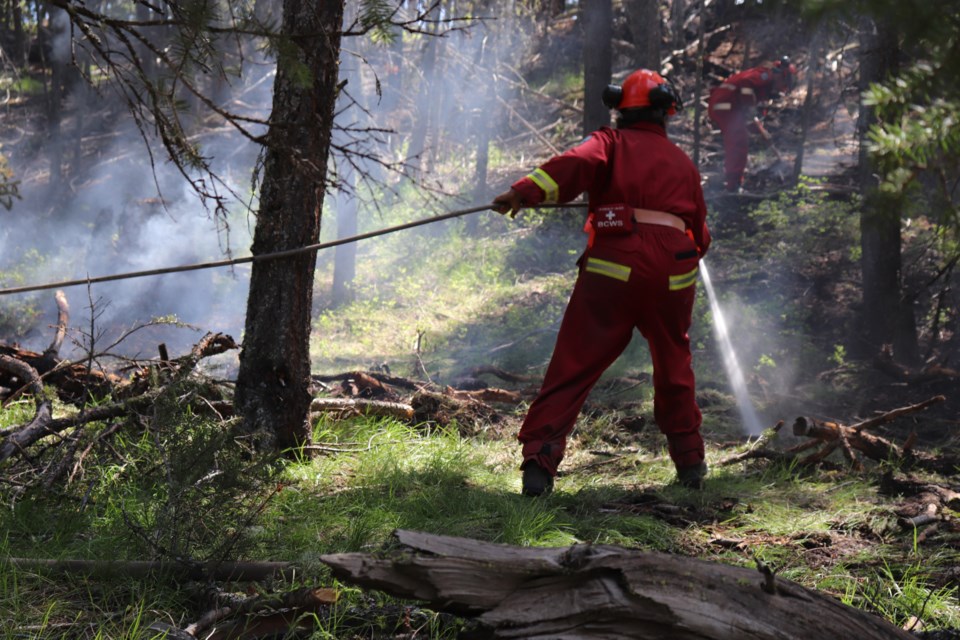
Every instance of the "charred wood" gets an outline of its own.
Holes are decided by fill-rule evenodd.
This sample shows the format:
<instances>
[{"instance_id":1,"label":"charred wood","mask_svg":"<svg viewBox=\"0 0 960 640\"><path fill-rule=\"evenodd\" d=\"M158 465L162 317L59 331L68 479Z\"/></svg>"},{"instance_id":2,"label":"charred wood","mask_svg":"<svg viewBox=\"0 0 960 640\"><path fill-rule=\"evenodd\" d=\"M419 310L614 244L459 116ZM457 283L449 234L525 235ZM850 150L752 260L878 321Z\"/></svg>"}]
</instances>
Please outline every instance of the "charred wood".
<instances>
[{"instance_id":1,"label":"charred wood","mask_svg":"<svg viewBox=\"0 0 960 640\"><path fill-rule=\"evenodd\" d=\"M830 453L838 447L843 447L848 458L855 466L860 464L854 453L855 450L876 461L892 460L901 462L909 468L919 468L947 475L960 473L960 457L952 454L933 455L914 449L915 437L911 436L902 447L882 437L867 432L866 430L892 421L899 417L920 411L945 400L944 396L935 396L923 402L892 410L850 426L806 417L798 417L793 426L793 435L810 437L814 443L823 443L823 448L818 454L823 454L828 448ZM821 460L827 456L818 455L817 459L804 460L805 464Z\"/></svg>"}]
</instances>

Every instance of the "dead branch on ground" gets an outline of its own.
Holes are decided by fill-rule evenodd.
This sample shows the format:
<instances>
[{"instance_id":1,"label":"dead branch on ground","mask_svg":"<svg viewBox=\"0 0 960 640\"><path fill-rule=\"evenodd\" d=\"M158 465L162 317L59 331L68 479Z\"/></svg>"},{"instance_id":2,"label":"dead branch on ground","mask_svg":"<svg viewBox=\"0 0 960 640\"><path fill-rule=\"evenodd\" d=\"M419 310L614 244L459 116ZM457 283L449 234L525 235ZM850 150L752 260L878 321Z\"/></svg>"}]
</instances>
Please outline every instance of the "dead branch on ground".
<instances>
[{"instance_id":1,"label":"dead branch on ground","mask_svg":"<svg viewBox=\"0 0 960 640\"><path fill-rule=\"evenodd\" d=\"M842 604L837 600L770 573L758 577L757 571L670 554L648 553L606 545L577 544L567 548L540 548L520 547L400 530L394 534L402 548L388 554L347 553L321 556L337 578L405 598L425 601L442 611L474 617L480 628L476 637L542 639L563 637L580 639L669 637L677 640L804 639L814 637L836 637L883 640L912 638L910 634L871 614Z\"/></svg>"},{"instance_id":2,"label":"dead branch on ground","mask_svg":"<svg viewBox=\"0 0 960 640\"><path fill-rule=\"evenodd\" d=\"M793 463L806 467L814 466L822 462L838 448L856 471L862 468L861 455L878 462L889 461L902 463L906 468L919 468L929 471L950 475L960 472L960 456L946 454L935 455L915 450L913 445L915 437L908 438L904 445L900 446L883 437L870 433L867 430L893 421L904 416L921 411L945 400L945 396L936 396L922 402L891 410L849 426L837 422L825 421L803 416L797 418L793 425L793 435L810 438L786 450L775 450L768 445L781 427L782 422L747 450L720 461L718 465L723 466L751 459L766 459L780 462ZM801 458L800 453L814 450Z\"/></svg>"},{"instance_id":3,"label":"dead branch on ground","mask_svg":"<svg viewBox=\"0 0 960 640\"><path fill-rule=\"evenodd\" d=\"M28 381L27 386L34 396L36 404L35 416L28 423L13 426L0 434L0 463L15 456L26 456L28 448L49 436L59 436L71 429L71 434L60 439L60 444L68 443L66 453L56 462L51 462L42 472L47 485L63 475L76 464L75 460L86 435L83 428L91 423L120 418L128 418L152 405L164 389L163 385L149 382L153 377L147 369L141 370L135 381L127 385L117 401L82 409L77 415L53 419L50 402L45 397L39 373L22 360L0 354L0 372L6 372L17 379ZM186 379L195 369L200 360L238 347L230 336L209 332L188 354L173 361L159 363L157 370L161 369L168 382ZM92 443L117 430L114 425L93 436Z\"/></svg>"}]
</instances>

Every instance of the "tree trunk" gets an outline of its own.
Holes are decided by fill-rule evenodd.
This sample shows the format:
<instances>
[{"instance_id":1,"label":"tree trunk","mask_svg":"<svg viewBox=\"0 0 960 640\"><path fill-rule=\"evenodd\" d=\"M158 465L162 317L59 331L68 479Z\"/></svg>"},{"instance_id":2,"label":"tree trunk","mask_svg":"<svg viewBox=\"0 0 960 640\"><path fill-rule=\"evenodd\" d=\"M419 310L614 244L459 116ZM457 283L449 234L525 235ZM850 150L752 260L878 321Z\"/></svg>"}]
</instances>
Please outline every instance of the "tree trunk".
<instances>
[{"instance_id":1,"label":"tree trunk","mask_svg":"<svg viewBox=\"0 0 960 640\"><path fill-rule=\"evenodd\" d=\"M895 195L880 192L875 177L877 170L868 152L867 135L876 118L874 110L861 102L858 129L860 143L859 162L859 180L861 193L865 194L860 220L862 256L861 261L863 283L862 338L868 356L877 353L884 344L892 344L897 360L911 364L917 360L919 352L912 308L903 295L902 276L900 201ZM865 18L861 33L862 44L859 87L862 92L872 83L882 81L896 71L899 49L895 29Z\"/></svg>"},{"instance_id":2,"label":"tree trunk","mask_svg":"<svg viewBox=\"0 0 960 640\"><path fill-rule=\"evenodd\" d=\"M657 640L805 640L812 638L855 638L859 640L906 640L914 636L875 616L773 574L769 568L761 565L758 571L669 554L645 552L606 545L577 544L565 549L517 547L409 531L396 531L395 535L402 546L390 555L354 553L321 556L321 561L332 567L335 577L406 598L426 601L434 608L462 615L475 616L480 627L472 638L522 638L526 640L598 640L611 638Z\"/></svg>"},{"instance_id":3,"label":"tree trunk","mask_svg":"<svg viewBox=\"0 0 960 640\"><path fill-rule=\"evenodd\" d=\"M612 26L613 16L611 0L584 0L581 4L581 15L583 22L584 105L583 132L585 136L602 126L610 125L610 112L602 101L602 92L610 81L612 70Z\"/></svg>"},{"instance_id":4,"label":"tree trunk","mask_svg":"<svg viewBox=\"0 0 960 640\"><path fill-rule=\"evenodd\" d=\"M701 98L704 82L704 61L706 0L699 0L698 7L699 18L698 23L698 40L696 70L696 79L694 87L694 95L692 96L693 110L693 161L696 167L700 170L701 137L703 100Z\"/></svg>"},{"instance_id":5,"label":"tree trunk","mask_svg":"<svg viewBox=\"0 0 960 640\"><path fill-rule=\"evenodd\" d=\"M634 62L636 68L644 68L659 72L661 57L660 51L661 39L661 24L658 0L628 0L625 4L628 22L636 50L636 56Z\"/></svg>"},{"instance_id":6,"label":"tree trunk","mask_svg":"<svg viewBox=\"0 0 960 640\"><path fill-rule=\"evenodd\" d=\"M309 245L318 241L336 89L343 1L303 0L284 0L282 33L296 46L295 52L278 60L262 188L252 250L254 256ZM235 403L247 431L264 436L262 446L284 449L309 442L311 433L308 425L310 366L309 347L312 295L316 254L311 252L280 260L253 262ZM313 81L307 84L301 80L305 75Z\"/></svg>"},{"instance_id":7,"label":"tree trunk","mask_svg":"<svg viewBox=\"0 0 960 640\"><path fill-rule=\"evenodd\" d=\"M816 78L820 72L820 60L822 56L822 52L824 37L824 26L817 26L810 47L809 63L807 71L806 94L801 113L801 128L800 143L797 148L797 153L794 163L791 184L796 184L801 176L805 154L805 144L810 130L813 110L815 104Z\"/></svg>"},{"instance_id":8,"label":"tree trunk","mask_svg":"<svg viewBox=\"0 0 960 640\"><path fill-rule=\"evenodd\" d=\"M419 178L424 173L426 162L427 141L431 126L436 126L431 123L430 118L433 113L433 106L438 98L434 93L436 89L435 74L439 43L439 38L433 36L438 29L435 23L431 32L424 36L424 46L421 59L420 86L415 103L413 131L408 149L408 158L412 158Z\"/></svg>"},{"instance_id":9,"label":"tree trunk","mask_svg":"<svg viewBox=\"0 0 960 640\"><path fill-rule=\"evenodd\" d=\"M671 0L669 4L670 8L670 40L674 49L682 49L686 44L684 24L685 20L685 12L686 0ZM700 9L701 23L705 14Z\"/></svg>"}]
</instances>

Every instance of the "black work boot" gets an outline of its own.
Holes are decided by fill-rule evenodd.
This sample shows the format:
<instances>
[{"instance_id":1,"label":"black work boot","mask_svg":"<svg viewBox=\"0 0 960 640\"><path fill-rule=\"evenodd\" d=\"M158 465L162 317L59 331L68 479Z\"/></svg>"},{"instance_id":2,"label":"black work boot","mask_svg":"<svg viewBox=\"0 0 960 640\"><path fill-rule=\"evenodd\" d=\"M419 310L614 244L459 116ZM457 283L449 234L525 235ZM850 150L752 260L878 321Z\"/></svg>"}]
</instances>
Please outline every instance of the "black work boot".
<instances>
[{"instance_id":1,"label":"black work boot","mask_svg":"<svg viewBox=\"0 0 960 640\"><path fill-rule=\"evenodd\" d=\"M677 468L677 483L685 487L698 490L702 490L704 486L704 480L708 471L708 466L704 460L699 463L691 466Z\"/></svg>"},{"instance_id":2,"label":"black work boot","mask_svg":"<svg viewBox=\"0 0 960 640\"><path fill-rule=\"evenodd\" d=\"M541 467L536 461L530 460L523 466L522 487L522 495L534 497L548 494L552 491L554 482L553 476L546 470Z\"/></svg>"}]
</instances>

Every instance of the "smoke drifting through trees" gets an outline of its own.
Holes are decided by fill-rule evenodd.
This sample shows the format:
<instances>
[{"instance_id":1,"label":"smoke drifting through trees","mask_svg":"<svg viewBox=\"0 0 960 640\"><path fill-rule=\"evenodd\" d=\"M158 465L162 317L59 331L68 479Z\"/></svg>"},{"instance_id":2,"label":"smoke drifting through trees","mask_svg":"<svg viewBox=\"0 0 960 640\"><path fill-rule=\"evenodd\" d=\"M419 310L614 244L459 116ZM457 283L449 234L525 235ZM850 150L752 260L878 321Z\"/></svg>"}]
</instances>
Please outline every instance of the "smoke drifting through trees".
<instances>
[{"instance_id":1,"label":"smoke drifting through trees","mask_svg":"<svg viewBox=\"0 0 960 640\"><path fill-rule=\"evenodd\" d=\"M7 284L40 283L248 255L256 201L250 185L260 147L247 136L230 128L196 99L177 114L212 173L224 180L219 192L226 216L214 215L194 189L205 177L197 171L187 180L154 137L148 156L142 135L152 127L137 111L143 130L129 113L130 91L100 82L92 89L73 70L57 110L57 122L21 121L3 133L4 150L21 184L22 199L8 212L0 212L0 271L18 276ZM339 96L332 166L333 189L342 193L335 207L329 198L323 221L323 240L335 237L335 209L357 204L361 231L381 226L398 194L432 210L443 194L463 194L460 204L485 195L482 186L441 179L433 169L452 156L473 157L478 138L497 128L498 98L512 102L517 81L497 82L497 60L517 61L527 38L496 39L496 33L508 28L517 35L525 30L511 19L460 21L436 11L429 16L396 14L391 40L373 32L345 40L340 79L348 81ZM170 275L94 285L91 296L100 306L99 324L118 331L156 316L174 315L183 322L240 336L248 282L247 267ZM202 82L222 109L259 121L269 116L274 59L246 41L212 64L214 78ZM63 11L56 8L48 18L51 37L49 65L76 68L96 77L96 62ZM31 296L42 317L30 335L0 335L0 340L19 340L25 347L39 347L49 340L43 328L54 321L55 307L49 294ZM132 349L150 353L160 340L175 349L194 343L193 332L155 329ZM81 286L68 290L77 323L89 296ZM255 122L246 124L248 134L258 136L266 130ZM52 81L39 65L30 72L44 83ZM346 16L344 29L356 31L356 16ZM412 178L422 181L423 188L403 187ZM421 60L435 56L429 75ZM23 304L22 300L0 300L0 305ZM7 123L19 116L8 107Z\"/></svg>"}]
</instances>

